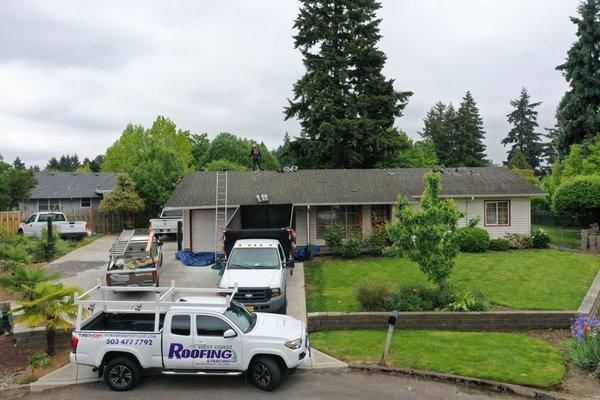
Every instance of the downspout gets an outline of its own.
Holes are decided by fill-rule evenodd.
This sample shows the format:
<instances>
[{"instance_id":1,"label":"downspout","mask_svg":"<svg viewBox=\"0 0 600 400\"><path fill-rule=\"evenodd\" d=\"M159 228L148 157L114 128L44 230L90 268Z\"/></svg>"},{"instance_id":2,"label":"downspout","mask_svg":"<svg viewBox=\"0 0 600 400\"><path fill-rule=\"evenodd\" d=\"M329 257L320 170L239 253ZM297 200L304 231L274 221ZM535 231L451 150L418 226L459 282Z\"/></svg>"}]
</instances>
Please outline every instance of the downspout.
<instances>
[{"instance_id":1,"label":"downspout","mask_svg":"<svg viewBox=\"0 0 600 400\"><path fill-rule=\"evenodd\" d=\"M306 219L307 227L306 233L307 231L307 241L308 257L311 258L312 256L311 252L310 233L310 205L307 205L307 215Z\"/></svg>"}]
</instances>

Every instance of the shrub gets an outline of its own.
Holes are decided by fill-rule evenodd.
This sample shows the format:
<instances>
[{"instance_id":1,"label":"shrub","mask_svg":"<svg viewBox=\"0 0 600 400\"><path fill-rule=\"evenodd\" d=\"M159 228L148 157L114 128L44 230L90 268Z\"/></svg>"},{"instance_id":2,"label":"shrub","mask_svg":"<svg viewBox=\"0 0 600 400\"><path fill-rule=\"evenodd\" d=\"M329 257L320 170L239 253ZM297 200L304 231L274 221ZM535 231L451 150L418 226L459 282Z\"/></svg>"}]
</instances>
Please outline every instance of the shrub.
<instances>
[{"instance_id":1,"label":"shrub","mask_svg":"<svg viewBox=\"0 0 600 400\"><path fill-rule=\"evenodd\" d=\"M568 216L572 216L583 221L594 221L598 216L600 212L600 176L595 175L574 178L563 183L556 189L552 199L552 207L554 211L559 217Z\"/></svg>"},{"instance_id":2,"label":"shrub","mask_svg":"<svg viewBox=\"0 0 600 400\"><path fill-rule=\"evenodd\" d=\"M489 233L485 229L474 227L468 227L457 229L457 236L459 245L461 251L465 252L476 253L484 252L488 249L490 240Z\"/></svg>"},{"instance_id":3,"label":"shrub","mask_svg":"<svg viewBox=\"0 0 600 400\"><path fill-rule=\"evenodd\" d=\"M460 290L455 291L453 295L453 301L444 308L449 311L486 311L489 307L489 303L484 294L480 290L476 289L472 291Z\"/></svg>"},{"instance_id":4,"label":"shrub","mask_svg":"<svg viewBox=\"0 0 600 400\"><path fill-rule=\"evenodd\" d=\"M534 248L546 248L548 247L551 240L550 237L546 231L540 228L537 228L532 234L532 244Z\"/></svg>"},{"instance_id":5,"label":"shrub","mask_svg":"<svg viewBox=\"0 0 600 400\"><path fill-rule=\"evenodd\" d=\"M361 254L362 248L362 244L360 239L356 236L352 236L344 241L342 248L342 254L344 258L351 259L358 258Z\"/></svg>"},{"instance_id":6,"label":"shrub","mask_svg":"<svg viewBox=\"0 0 600 400\"><path fill-rule=\"evenodd\" d=\"M45 368L51 365L51 360L47 353L41 351L37 351L28 358L28 362L31 367L35 369L36 368Z\"/></svg>"},{"instance_id":7,"label":"shrub","mask_svg":"<svg viewBox=\"0 0 600 400\"><path fill-rule=\"evenodd\" d=\"M577 365L586 370L597 374L600 373L600 323L596 317L579 316L574 322L571 328L573 339L571 343L571 356Z\"/></svg>"},{"instance_id":8,"label":"shrub","mask_svg":"<svg viewBox=\"0 0 600 400\"><path fill-rule=\"evenodd\" d=\"M529 249L533 247L533 241L531 237L527 235L518 233L510 233L505 236L505 238L509 243L509 248L513 250L518 250Z\"/></svg>"},{"instance_id":9,"label":"shrub","mask_svg":"<svg viewBox=\"0 0 600 400\"><path fill-rule=\"evenodd\" d=\"M430 311L443 308L452 301L452 289L450 285L446 285L445 289L442 293L435 289L419 285L402 285L399 290L390 296L386 307L388 311L394 310L403 311Z\"/></svg>"},{"instance_id":10,"label":"shrub","mask_svg":"<svg viewBox=\"0 0 600 400\"><path fill-rule=\"evenodd\" d=\"M508 251L510 248L510 244L508 240L502 238L499 238L495 239L491 239L488 247L490 250L499 251Z\"/></svg>"},{"instance_id":11,"label":"shrub","mask_svg":"<svg viewBox=\"0 0 600 400\"><path fill-rule=\"evenodd\" d=\"M362 311L386 311L386 305L391 293L391 287L389 283L383 282L368 282L364 281L358 285L355 291L355 296L360 305Z\"/></svg>"},{"instance_id":12,"label":"shrub","mask_svg":"<svg viewBox=\"0 0 600 400\"><path fill-rule=\"evenodd\" d=\"M337 225L328 225L325 230L324 237L325 243L327 247L332 254L338 254L341 252L343 245L343 238L344 234L342 228Z\"/></svg>"},{"instance_id":13,"label":"shrub","mask_svg":"<svg viewBox=\"0 0 600 400\"><path fill-rule=\"evenodd\" d=\"M246 171L249 169L245 166L225 159L217 159L219 160L214 160L208 163L203 168L208 171Z\"/></svg>"},{"instance_id":14,"label":"shrub","mask_svg":"<svg viewBox=\"0 0 600 400\"><path fill-rule=\"evenodd\" d=\"M13 233L8 227L1 225L0 226L0 240L9 238L10 237L14 235L14 231Z\"/></svg>"},{"instance_id":15,"label":"shrub","mask_svg":"<svg viewBox=\"0 0 600 400\"><path fill-rule=\"evenodd\" d=\"M372 234L367 236L364 240L364 246L366 252L372 255L379 256L384 254L385 249L391 245L389 238L386 231L385 226L380 226L373 229Z\"/></svg>"}]
</instances>

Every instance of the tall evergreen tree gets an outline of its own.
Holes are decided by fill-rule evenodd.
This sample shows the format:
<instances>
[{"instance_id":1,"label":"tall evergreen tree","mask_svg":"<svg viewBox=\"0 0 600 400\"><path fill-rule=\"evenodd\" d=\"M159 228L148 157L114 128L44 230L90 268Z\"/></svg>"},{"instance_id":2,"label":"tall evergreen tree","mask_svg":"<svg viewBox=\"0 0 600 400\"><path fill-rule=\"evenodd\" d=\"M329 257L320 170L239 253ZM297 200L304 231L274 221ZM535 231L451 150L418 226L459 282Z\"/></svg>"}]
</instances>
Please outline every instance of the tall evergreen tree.
<instances>
[{"instance_id":1,"label":"tall evergreen tree","mask_svg":"<svg viewBox=\"0 0 600 400\"><path fill-rule=\"evenodd\" d=\"M442 165L446 165L453 156L454 153L451 132L452 134L452 123L447 123L448 111L452 116L449 118L454 118L454 109L451 103L448 107L439 100L429 111L424 121L424 126L421 135L425 140L430 140L434 147L437 158Z\"/></svg>"},{"instance_id":2,"label":"tall evergreen tree","mask_svg":"<svg viewBox=\"0 0 600 400\"><path fill-rule=\"evenodd\" d=\"M20 157L17 156L13 162L13 167L18 170L22 170L25 169L25 165L20 158Z\"/></svg>"},{"instance_id":3,"label":"tall evergreen tree","mask_svg":"<svg viewBox=\"0 0 600 400\"><path fill-rule=\"evenodd\" d=\"M536 109L542 102L537 102L531 103L530 96L526 88L522 88L518 99L509 101L514 110L507 115L508 121L512 126L508 134L501 142L505 146L512 145L508 152L507 163L510 164L517 154L525 160L528 165L538 171L543 158L545 154L545 147L541 140L542 133L536 132L538 126L537 119L538 113Z\"/></svg>"},{"instance_id":4,"label":"tall evergreen tree","mask_svg":"<svg viewBox=\"0 0 600 400\"><path fill-rule=\"evenodd\" d=\"M567 154L572 144L590 142L596 134L600 133L600 0L584 0L578 7L579 17L571 17L571 21L577 25L577 41L573 43L567 54L565 63L557 67L563 74L570 87L560 102L557 112L557 117L559 129L558 143L558 150L561 155Z\"/></svg>"},{"instance_id":5,"label":"tall evergreen tree","mask_svg":"<svg viewBox=\"0 0 600 400\"><path fill-rule=\"evenodd\" d=\"M485 135L482 119L479 114L479 110L473 97L468 90L466 94L463 98L456 115L456 119L454 147L455 152L453 162L447 166L458 167L471 167L484 166L488 164L485 151L487 146L483 143Z\"/></svg>"},{"instance_id":6,"label":"tall evergreen tree","mask_svg":"<svg viewBox=\"0 0 600 400\"><path fill-rule=\"evenodd\" d=\"M381 20L376 18L376 12L381 6L377 0L350 1L346 0L301 0L300 12L294 26L299 32L294 36L295 46L301 52L306 72L294 85L294 97L285 109L285 119L298 117L302 128L301 135L290 148L295 151L296 161L308 164L301 166L319 168L370 168L397 154L403 144L402 138L393 126L395 118L401 116L411 93L395 91L392 80L385 79L382 72L386 59L385 53L376 47L380 37L379 25Z\"/></svg>"}]
</instances>

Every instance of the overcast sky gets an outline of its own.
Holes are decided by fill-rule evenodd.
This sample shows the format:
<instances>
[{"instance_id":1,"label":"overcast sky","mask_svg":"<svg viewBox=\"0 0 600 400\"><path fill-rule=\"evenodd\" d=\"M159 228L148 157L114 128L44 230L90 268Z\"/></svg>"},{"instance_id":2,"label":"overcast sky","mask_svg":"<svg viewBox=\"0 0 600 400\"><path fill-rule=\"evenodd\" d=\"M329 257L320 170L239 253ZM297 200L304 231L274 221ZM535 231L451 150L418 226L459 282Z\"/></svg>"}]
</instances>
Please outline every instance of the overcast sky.
<instances>
[{"instance_id":1,"label":"overcast sky","mask_svg":"<svg viewBox=\"0 0 600 400\"><path fill-rule=\"evenodd\" d=\"M129 122L149 126L157 115L169 116L180 128L196 133L207 132L211 138L224 131L264 141L270 148L279 145L286 130L294 137L300 132L297 121L284 121L282 111L294 83L303 71L300 55L293 47L293 23L298 11L298 3L292 0L92 1L40 1L2 0L0 11L0 153L10 162L18 155L28 164L44 166L49 157L69 153L92 157L105 151ZM567 85L555 66L563 62L568 46L575 40L575 28L568 17L575 14L578 0L383 0L380 47L388 54L385 76L395 79L395 89L414 91L403 117L397 120L397 126L416 139L426 113L436 100L458 104L466 91L471 90L480 108L487 132L488 155L495 163L505 160L505 150L499 142L508 130L506 115L510 110L509 100L517 96L522 85L529 89L534 100L544 102L540 108L540 126L554 126L554 111Z\"/></svg>"}]
</instances>

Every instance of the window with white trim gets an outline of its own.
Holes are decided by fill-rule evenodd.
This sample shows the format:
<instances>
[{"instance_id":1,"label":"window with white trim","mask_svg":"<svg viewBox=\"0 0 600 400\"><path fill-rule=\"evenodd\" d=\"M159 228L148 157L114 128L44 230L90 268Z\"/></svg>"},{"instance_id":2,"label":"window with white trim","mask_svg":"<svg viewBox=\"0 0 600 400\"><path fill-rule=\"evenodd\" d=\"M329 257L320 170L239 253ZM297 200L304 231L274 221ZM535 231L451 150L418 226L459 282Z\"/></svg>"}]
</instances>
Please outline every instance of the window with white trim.
<instances>
[{"instance_id":1,"label":"window with white trim","mask_svg":"<svg viewBox=\"0 0 600 400\"><path fill-rule=\"evenodd\" d=\"M87 197L89 198L81 198L80 201L80 207L83 208L90 208L91 206L91 198Z\"/></svg>"},{"instance_id":2,"label":"window with white trim","mask_svg":"<svg viewBox=\"0 0 600 400\"><path fill-rule=\"evenodd\" d=\"M316 228L317 238L322 239L325 233L326 227L330 225L337 225L341 227L345 237L360 234L360 218L361 206L317 206L317 215Z\"/></svg>"},{"instance_id":3,"label":"window with white trim","mask_svg":"<svg viewBox=\"0 0 600 400\"><path fill-rule=\"evenodd\" d=\"M502 200L500 201L485 201L485 226L506 226L510 225L510 200Z\"/></svg>"},{"instance_id":4,"label":"window with white trim","mask_svg":"<svg viewBox=\"0 0 600 400\"><path fill-rule=\"evenodd\" d=\"M59 211L60 207L60 199L38 199L38 211Z\"/></svg>"}]
</instances>

